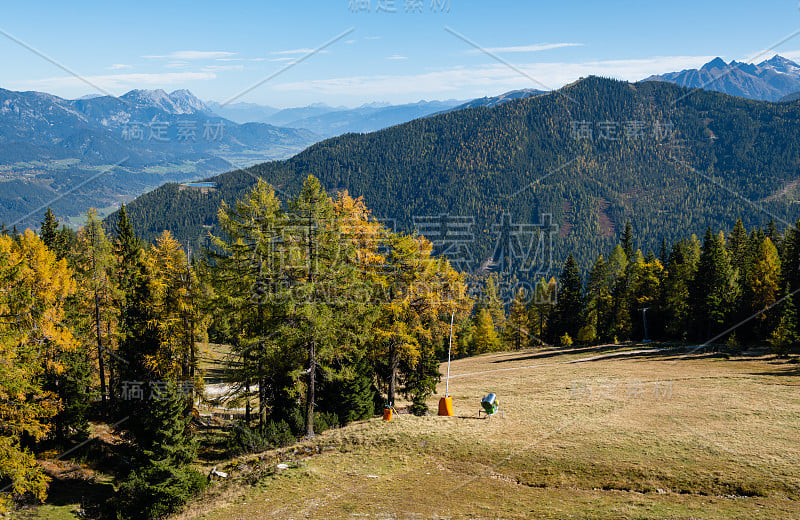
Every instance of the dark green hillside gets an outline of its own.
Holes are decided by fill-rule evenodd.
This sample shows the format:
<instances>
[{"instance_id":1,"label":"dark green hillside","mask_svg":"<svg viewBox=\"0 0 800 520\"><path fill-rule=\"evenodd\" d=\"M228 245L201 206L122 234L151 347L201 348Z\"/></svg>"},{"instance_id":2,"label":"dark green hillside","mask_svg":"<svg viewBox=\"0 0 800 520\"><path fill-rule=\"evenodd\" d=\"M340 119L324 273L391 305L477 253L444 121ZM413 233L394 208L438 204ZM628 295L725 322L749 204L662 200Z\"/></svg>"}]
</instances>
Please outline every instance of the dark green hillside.
<instances>
[{"instance_id":1,"label":"dark green hillside","mask_svg":"<svg viewBox=\"0 0 800 520\"><path fill-rule=\"evenodd\" d=\"M550 213L560 230L554 242L554 267L571 251L585 269L599 252L609 250L627 218L632 222L639 248L656 250L663 236L670 242L691 233L702 234L707 226L730 229L738 215L750 226L768 223L771 212L778 222L793 222L799 213L793 202L800 157L800 103L771 103L746 100L712 92L692 91L666 83L650 82L634 84L592 77L550 94L512 101L493 108L470 108L418 120L370 134L350 134L326 140L285 161L267 163L215 177L219 190L206 195L168 185L136 199L128 209L139 232L149 239L168 228L182 240L198 241L204 226L212 226L220 200L233 201L260 176L291 195L309 173L319 177L327 190L345 189L364 198L377 217L397 219L399 229L412 229L414 216L440 215L474 216L476 242L470 245L475 267L492 256L496 239L491 227L507 212L513 223L538 224L540 214ZM592 129L592 138L575 135L584 126Z\"/></svg>"}]
</instances>

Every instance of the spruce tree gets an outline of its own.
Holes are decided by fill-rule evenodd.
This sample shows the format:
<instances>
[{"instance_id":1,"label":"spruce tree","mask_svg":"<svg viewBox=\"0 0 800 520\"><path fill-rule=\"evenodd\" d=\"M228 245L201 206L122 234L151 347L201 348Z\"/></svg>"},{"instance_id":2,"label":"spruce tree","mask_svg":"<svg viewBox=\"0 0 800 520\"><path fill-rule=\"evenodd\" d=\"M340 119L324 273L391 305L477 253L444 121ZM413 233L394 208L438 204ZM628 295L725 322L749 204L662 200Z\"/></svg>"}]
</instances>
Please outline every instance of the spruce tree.
<instances>
[{"instance_id":1,"label":"spruce tree","mask_svg":"<svg viewBox=\"0 0 800 520\"><path fill-rule=\"evenodd\" d=\"M371 418L375 414L376 404L380 399L374 381L374 370L365 355L357 359L351 358L331 372L328 377L324 378L318 390L318 404L320 412L327 412L336 414L340 424L344 425L350 422Z\"/></svg>"},{"instance_id":2,"label":"spruce tree","mask_svg":"<svg viewBox=\"0 0 800 520\"><path fill-rule=\"evenodd\" d=\"M558 302L555 309L556 317L556 328L558 337L567 333L571 338L576 338L583 324L584 308L583 287L580 273L576 261L571 253L565 262L563 270L560 276L558 290Z\"/></svg>"},{"instance_id":3,"label":"spruce tree","mask_svg":"<svg viewBox=\"0 0 800 520\"><path fill-rule=\"evenodd\" d=\"M439 370L439 361L436 356L435 350L431 344L426 342L421 346L419 357L413 365L406 367L403 371L407 374L403 392L412 402L410 409L411 413L419 416L426 415L428 411L427 400L436 390L437 383L442 379Z\"/></svg>"},{"instance_id":4,"label":"spruce tree","mask_svg":"<svg viewBox=\"0 0 800 520\"><path fill-rule=\"evenodd\" d=\"M538 345L545 345L545 337L549 337L549 329L557 296L556 292L557 282L553 277L548 281L543 277L535 284L533 297L529 309L529 318L528 320L532 334L531 341Z\"/></svg>"},{"instance_id":5,"label":"spruce tree","mask_svg":"<svg viewBox=\"0 0 800 520\"><path fill-rule=\"evenodd\" d=\"M785 289L784 296L792 293L800 288L800 219L794 225L787 229L783 244L783 249L781 252L781 286ZM800 315L795 315L795 323L800 323Z\"/></svg>"},{"instance_id":6,"label":"spruce tree","mask_svg":"<svg viewBox=\"0 0 800 520\"><path fill-rule=\"evenodd\" d=\"M630 286L630 265L633 259L628 257L622 245L618 244L613 250L608 260L608 271L612 287L612 308L609 337L612 338L625 339L630 337L631 331Z\"/></svg>"},{"instance_id":7,"label":"spruce tree","mask_svg":"<svg viewBox=\"0 0 800 520\"><path fill-rule=\"evenodd\" d=\"M690 302L690 290L695 276L695 272L699 258L699 251L696 244L686 240L682 240L673 245L666 271L667 275L664 281L663 302L665 317L665 331L668 337L681 340L686 340L693 322L692 309Z\"/></svg>"},{"instance_id":8,"label":"spruce tree","mask_svg":"<svg viewBox=\"0 0 800 520\"><path fill-rule=\"evenodd\" d=\"M599 255L589 273L587 281L587 295L586 320L594 329L596 337L601 340L607 340L612 338L611 333L613 313L613 283L608 265L605 261L603 255Z\"/></svg>"},{"instance_id":9,"label":"spruce tree","mask_svg":"<svg viewBox=\"0 0 800 520\"><path fill-rule=\"evenodd\" d=\"M727 252L724 246L724 239L721 234L715 236L709 227L706 232L697 269L692 286L691 297L692 306L695 314L695 329L700 339L705 340L712 338L714 334L721 331L732 311L738 294L738 284L735 272L730 264Z\"/></svg>"},{"instance_id":10,"label":"spruce tree","mask_svg":"<svg viewBox=\"0 0 800 520\"><path fill-rule=\"evenodd\" d=\"M60 241L59 228L59 222L52 211L50 207L48 207L41 225L39 234L42 241L48 248L56 254L58 258L63 258L63 249Z\"/></svg>"},{"instance_id":11,"label":"spruce tree","mask_svg":"<svg viewBox=\"0 0 800 520\"><path fill-rule=\"evenodd\" d=\"M191 415L186 413L185 398L174 381L167 381L156 396L149 401L141 418L143 429L147 434L136 438L137 449L131 473L121 484L114 502L118 517L134 520L146 520L165 517L175 511L205 487L206 478L190 466L196 456L196 446L189 427Z\"/></svg>"},{"instance_id":12,"label":"spruce tree","mask_svg":"<svg viewBox=\"0 0 800 520\"><path fill-rule=\"evenodd\" d=\"M634 239L632 226L630 220L626 220L625 227L623 232L621 236L620 243L622 247L626 257L628 261L632 261L634 254Z\"/></svg>"}]
</instances>

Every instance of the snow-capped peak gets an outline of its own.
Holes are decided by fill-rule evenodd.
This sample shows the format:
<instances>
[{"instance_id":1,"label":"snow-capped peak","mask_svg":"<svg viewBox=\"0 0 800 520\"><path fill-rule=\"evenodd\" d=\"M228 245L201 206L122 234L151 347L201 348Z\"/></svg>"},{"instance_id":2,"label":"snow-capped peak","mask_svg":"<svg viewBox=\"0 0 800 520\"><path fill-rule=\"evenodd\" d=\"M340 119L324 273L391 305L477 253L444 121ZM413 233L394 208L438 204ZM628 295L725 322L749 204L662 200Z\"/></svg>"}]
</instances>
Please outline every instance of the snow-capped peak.
<instances>
[{"instance_id":1,"label":"snow-capped peak","mask_svg":"<svg viewBox=\"0 0 800 520\"><path fill-rule=\"evenodd\" d=\"M775 56L758 64L759 67L763 69L770 69L783 74L787 74L796 78L800 79L800 65L799 65L793 61L776 54Z\"/></svg>"},{"instance_id":2,"label":"snow-capped peak","mask_svg":"<svg viewBox=\"0 0 800 520\"><path fill-rule=\"evenodd\" d=\"M129 92L122 96L123 99L138 106L153 107L175 115L186 114L191 114L199 112L206 112L210 111L206 105L189 91L185 89L173 91L170 95L161 89L150 90L138 89Z\"/></svg>"}]
</instances>

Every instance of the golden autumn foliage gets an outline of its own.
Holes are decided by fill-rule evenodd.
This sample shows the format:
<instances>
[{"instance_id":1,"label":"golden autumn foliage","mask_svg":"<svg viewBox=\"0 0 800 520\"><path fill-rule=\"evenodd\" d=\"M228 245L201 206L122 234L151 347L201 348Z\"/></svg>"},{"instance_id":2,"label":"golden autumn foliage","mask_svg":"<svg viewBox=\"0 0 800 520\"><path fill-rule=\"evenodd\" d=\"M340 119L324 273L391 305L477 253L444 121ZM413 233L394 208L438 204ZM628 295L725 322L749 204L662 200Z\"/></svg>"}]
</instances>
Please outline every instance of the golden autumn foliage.
<instances>
[{"instance_id":1,"label":"golden autumn foliage","mask_svg":"<svg viewBox=\"0 0 800 520\"><path fill-rule=\"evenodd\" d=\"M42 390L40 376L45 371L57 372L64 370L59 361L59 353L76 349L77 343L71 332L64 324L64 301L75 289L75 283L65 260L58 260L31 230L27 230L16 243L10 236L0 236L0 368L0 479L12 481L10 487L0 494L0 510L7 505L8 493L17 495L29 493L42 501L46 496L47 479L38 466L33 455L20 447L20 437L25 433L35 439L42 439L49 431L48 419L58 411L59 404L55 396Z\"/></svg>"},{"instance_id":2,"label":"golden autumn foliage","mask_svg":"<svg viewBox=\"0 0 800 520\"><path fill-rule=\"evenodd\" d=\"M164 231L146 257L152 277L150 281L153 289L157 326L159 333L159 348L155 354L146 356L145 363L153 372L167 378L186 381L194 378L196 365L196 342L202 338L207 320L200 318L197 304L198 294L198 281L181 246L168 231Z\"/></svg>"}]
</instances>

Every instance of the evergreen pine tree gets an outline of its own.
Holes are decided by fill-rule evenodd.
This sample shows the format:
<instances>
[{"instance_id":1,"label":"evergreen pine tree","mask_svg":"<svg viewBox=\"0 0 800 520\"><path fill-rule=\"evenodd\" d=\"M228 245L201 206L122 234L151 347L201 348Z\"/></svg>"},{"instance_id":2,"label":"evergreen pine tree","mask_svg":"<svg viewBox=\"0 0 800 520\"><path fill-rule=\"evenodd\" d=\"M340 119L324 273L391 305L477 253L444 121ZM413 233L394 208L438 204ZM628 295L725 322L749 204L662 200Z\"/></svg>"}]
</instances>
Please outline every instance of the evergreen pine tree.
<instances>
[{"instance_id":1,"label":"evergreen pine tree","mask_svg":"<svg viewBox=\"0 0 800 520\"><path fill-rule=\"evenodd\" d=\"M601 340L607 340L613 337L611 333L613 314L613 284L608 265L605 261L603 255L599 255L589 273L587 281L587 296L586 319L587 325L594 329L593 336Z\"/></svg>"},{"instance_id":2,"label":"evergreen pine tree","mask_svg":"<svg viewBox=\"0 0 800 520\"><path fill-rule=\"evenodd\" d=\"M436 356L435 350L431 344L426 342L421 346L419 358L414 365L407 368L403 371L407 374L403 392L412 402L410 409L411 413L420 416L428 414L427 400L436 390L437 383L441 380L441 374L439 371L439 361Z\"/></svg>"},{"instance_id":3,"label":"evergreen pine tree","mask_svg":"<svg viewBox=\"0 0 800 520\"><path fill-rule=\"evenodd\" d=\"M630 297L630 265L633 259L628 257L622 245L618 244L613 250L608 260L608 271L612 286L612 307L609 338L625 339L630 337L632 325L631 320Z\"/></svg>"},{"instance_id":4,"label":"evergreen pine tree","mask_svg":"<svg viewBox=\"0 0 800 520\"><path fill-rule=\"evenodd\" d=\"M115 509L119 517L132 520L147 520L155 518L163 518L172 513L203 489L206 483L204 476L189 466L195 458L196 446L188 424L192 416L186 413L185 398L174 381L166 381L154 399L149 400L142 417L142 426L149 435L137 437L136 442L138 448L131 473L121 484L114 502Z\"/></svg>"},{"instance_id":5,"label":"evergreen pine tree","mask_svg":"<svg viewBox=\"0 0 800 520\"><path fill-rule=\"evenodd\" d=\"M770 218L767 226L766 235L772 242L776 247L779 251L782 247L782 242L783 238L775 223L774 219Z\"/></svg>"},{"instance_id":6,"label":"evergreen pine tree","mask_svg":"<svg viewBox=\"0 0 800 520\"><path fill-rule=\"evenodd\" d=\"M620 243L625 254L627 260L632 262L634 254L634 239L632 225L630 220L626 220L625 227L623 232L621 236Z\"/></svg>"},{"instance_id":7,"label":"evergreen pine tree","mask_svg":"<svg viewBox=\"0 0 800 520\"><path fill-rule=\"evenodd\" d=\"M532 343L536 345L545 345L545 338L550 336L548 329L550 326L557 295L557 282L553 277L548 281L542 278L536 283L532 300L529 306L529 317L528 321L532 332L531 339Z\"/></svg>"},{"instance_id":8,"label":"evergreen pine tree","mask_svg":"<svg viewBox=\"0 0 800 520\"><path fill-rule=\"evenodd\" d=\"M735 271L731 267L724 245L724 239L721 234L715 236L709 228L706 232L698 265L692 286L691 297L692 306L695 313L695 330L701 339L708 340L716 333L721 331L732 310L738 295L738 284Z\"/></svg>"},{"instance_id":9,"label":"evergreen pine tree","mask_svg":"<svg viewBox=\"0 0 800 520\"><path fill-rule=\"evenodd\" d=\"M665 331L668 337L685 341L692 325L693 318L690 303L690 290L699 258L699 251L697 242L682 240L673 245L666 270L667 275L664 281L663 300Z\"/></svg>"},{"instance_id":10,"label":"evergreen pine tree","mask_svg":"<svg viewBox=\"0 0 800 520\"><path fill-rule=\"evenodd\" d=\"M42 241L48 248L56 254L59 259L62 258L64 253L62 245L60 241L59 228L59 222L53 213L50 207L48 207L41 225L39 234Z\"/></svg>"},{"instance_id":11,"label":"evergreen pine tree","mask_svg":"<svg viewBox=\"0 0 800 520\"><path fill-rule=\"evenodd\" d=\"M580 273L574 257L570 254L565 262L563 270L560 276L558 288L558 301L555 308L556 318L556 328L558 337L566 333L572 338L576 338L583 324L584 308L583 287Z\"/></svg>"}]
</instances>

